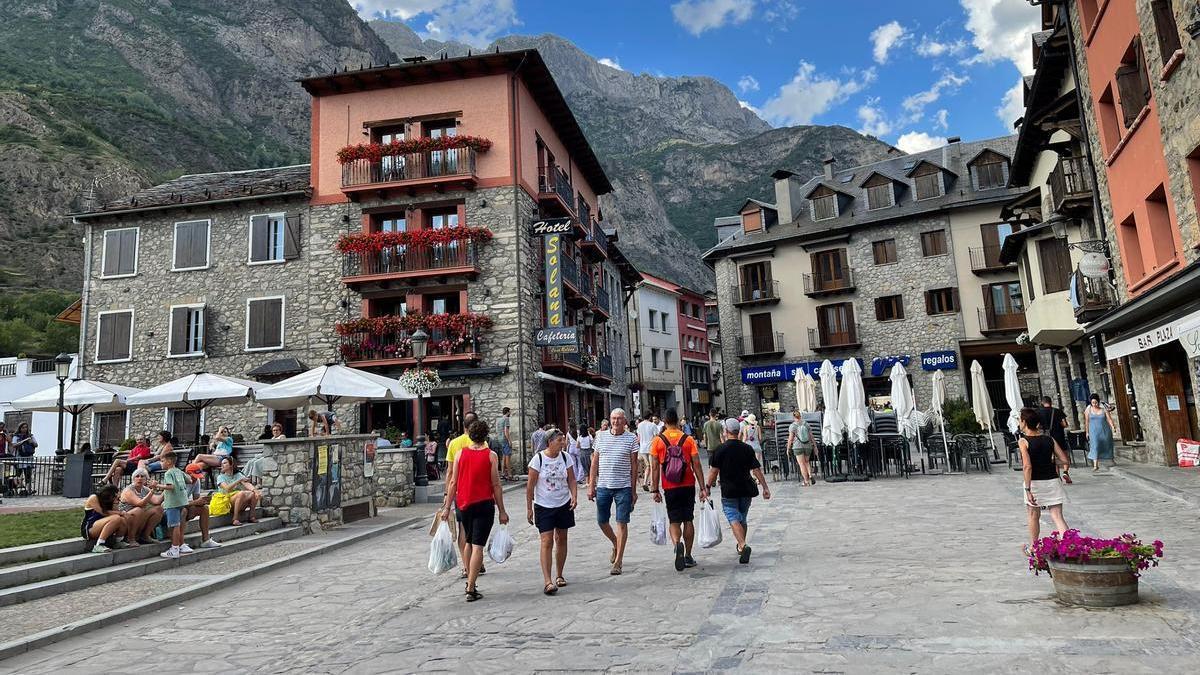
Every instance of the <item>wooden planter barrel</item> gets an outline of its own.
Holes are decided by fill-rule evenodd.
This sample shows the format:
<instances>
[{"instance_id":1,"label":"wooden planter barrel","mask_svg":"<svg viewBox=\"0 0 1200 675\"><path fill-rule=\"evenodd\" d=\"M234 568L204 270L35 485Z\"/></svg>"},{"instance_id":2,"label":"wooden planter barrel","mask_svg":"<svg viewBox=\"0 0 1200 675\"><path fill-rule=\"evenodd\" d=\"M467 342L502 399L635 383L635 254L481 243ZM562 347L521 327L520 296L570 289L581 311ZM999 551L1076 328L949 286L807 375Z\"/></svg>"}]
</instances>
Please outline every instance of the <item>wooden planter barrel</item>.
<instances>
[{"instance_id":1,"label":"wooden planter barrel","mask_svg":"<svg viewBox=\"0 0 1200 675\"><path fill-rule=\"evenodd\" d=\"M1091 560L1087 562L1071 562L1050 560L1048 562L1058 599L1066 604L1091 607L1111 607L1138 603L1138 579L1125 560Z\"/></svg>"}]
</instances>

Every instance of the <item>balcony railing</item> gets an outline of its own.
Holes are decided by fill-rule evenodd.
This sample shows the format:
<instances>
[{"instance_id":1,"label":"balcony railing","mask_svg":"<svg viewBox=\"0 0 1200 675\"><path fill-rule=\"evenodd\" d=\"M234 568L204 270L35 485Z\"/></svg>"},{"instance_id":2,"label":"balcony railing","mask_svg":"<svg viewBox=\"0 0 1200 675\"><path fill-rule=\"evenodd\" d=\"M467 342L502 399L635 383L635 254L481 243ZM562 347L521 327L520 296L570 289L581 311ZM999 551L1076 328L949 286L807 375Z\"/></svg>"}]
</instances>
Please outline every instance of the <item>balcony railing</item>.
<instances>
[{"instance_id":1,"label":"balcony railing","mask_svg":"<svg viewBox=\"0 0 1200 675\"><path fill-rule=\"evenodd\" d=\"M439 178L458 178L474 176L476 171L476 150L470 147L388 156L378 160L358 159L342 165L342 188L367 186L388 183L400 183L412 181L426 181Z\"/></svg>"},{"instance_id":2,"label":"balcony railing","mask_svg":"<svg viewBox=\"0 0 1200 675\"><path fill-rule=\"evenodd\" d=\"M852 324L843 332L831 333L822 331L816 328L808 328L808 334L809 348L815 351L830 349L848 348L859 347L861 343L857 335L857 326Z\"/></svg>"},{"instance_id":3,"label":"balcony railing","mask_svg":"<svg viewBox=\"0 0 1200 675\"><path fill-rule=\"evenodd\" d=\"M411 332L397 331L379 333L368 331L353 332L341 337L339 351L347 362L386 361L412 359L411 342ZM479 350L479 330L460 334L438 329L426 331L429 335L426 359L447 360L438 357L474 356Z\"/></svg>"},{"instance_id":4,"label":"balcony railing","mask_svg":"<svg viewBox=\"0 0 1200 675\"><path fill-rule=\"evenodd\" d=\"M1085 158L1081 157L1062 157L1049 176L1048 183L1050 190L1053 210L1058 211L1062 209L1065 203L1077 200L1090 204L1090 199L1093 189L1091 178Z\"/></svg>"},{"instance_id":5,"label":"balcony railing","mask_svg":"<svg viewBox=\"0 0 1200 675\"><path fill-rule=\"evenodd\" d=\"M400 275L411 275L422 272L436 272L454 269L468 269L478 271L477 243L468 239L455 242L425 246L408 245L388 247L381 250L362 253L348 252L343 254L343 277L350 277L393 274Z\"/></svg>"},{"instance_id":6,"label":"balcony railing","mask_svg":"<svg viewBox=\"0 0 1200 675\"><path fill-rule=\"evenodd\" d=\"M574 289L582 291L579 270L577 262L572 258L566 255L561 255L562 280Z\"/></svg>"},{"instance_id":7,"label":"balcony railing","mask_svg":"<svg viewBox=\"0 0 1200 675\"><path fill-rule=\"evenodd\" d=\"M751 335L741 337L739 356L753 356L781 354L785 352L784 334L779 332Z\"/></svg>"},{"instance_id":8,"label":"balcony railing","mask_svg":"<svg viewBox=\"0 0 1200 675\"><path fill-rule=\"evenodd\" d=\"M1000 260L1000 253L1003 246L995 245L987 245L985 246L969 248L969 256L972 270L976 272L997 271L1015 268L1015 263L1005 263Z\"/></svg>"},{"instance_id":9,"label":"balcony railing","mask_svg":"<svg viewBox=\"0 0 1200 675\"><path fill-rule=\"evenodd\" d=\"M779 284L776 279L754 284L743 284L732 286L731 291L735 305L764 304L776 303L780 301L779 290Z\"/></svg>"},{"instance_id":10,"label":"balcony railing","mask_svg":"<svg viewBox=\"0 0 1200 675\"><path fill-rule=\"evenodd\" d=\"M594 300L595 296L594 280L590 273L584 273L580 275L580 281L579 288L581 295L588 299Z\"/></svg>"},{"instance_id":11,"label":"balcony railing","mask_svg":"<svg viewBox=\"0 0 1200 675\"><path fill-rule=\"evenodd\" d=\"M1014 332L1022 331L1028 328L1024 311L1002 312L987 308L981 308L977 310L980 330L983 333Z\"/></svg>"},{"instance_id":12,"label":"balcony railing","mask_svg":"<svg viewBox=\"0 0 1200 675\"><path fill-rule=\"evenodd\" d=\"M611 379L614 374L614 369L612 356L608 354L601 354L599 357L599 373L600 375Z\"/></svg>"},{"instance_id":13,"label":"balcony railing","mask_svg":"<svg viewBox=\"0 0 1200 675\"><path fill-rule=\"evenodd\" d=\"M576 211L579 222L583 227L584 229L588 229L592 222L591 218L590 207L581 194L577 196L577 202Z\"/></svg>"},{"instance_id":14,"label":"balcony railing","mask_svg":"<svg viewBox=\"0 0 1200 675\"><path fill-rule=\"evenodd\" d=\"M608 244L607 237L598 222L586 220L581 213L580 221L584 226L588 233L581 243L581 247L586 251L593 250L600 254L601 258L608 256ZM581 201L580 203L586 207L585 203Z\"/></svg>"},{"instance_id":15,"label":"balcony railing","mask_svg":"<svg viewBox=\"0 0 1200 675\"><path fill-rule=\"evenodd\" d=\"M53 373L55 370L55 361L52 359L39 359L31 361L29 372L31 374L38 374Z\"/></svg>"},{"instance_id":16,"label":"balcony railing","mask_svg":"<svg viewBox=\"0 0 1200 675\"><path fill-rule=\"evenodd\" d=\"M828 277L817 274L803 274L804 294L811 296L827 295L855 290L854 274L852 268L844 268L840 277Z\"/></svg>"},{"instance_id":17,"label":"balcony railing","mask_svg":"<svg viewBox=\"0 0 1200 675\"><path fill-rule=\"evenodd\" d=\"M599 288L595 294L596 307L607 315L611 315L611 304L609 292L606 288Z\"/></svg>"},{"instance_id":18,"label":"balcony railing","mask_svg":"<svg viewBox=\"0 0 1200 675\"><path fill-rule=\"evenodd\" d=\"M576 207L573 187L565 172L559 166L549 166L543 168L539 177L539 192L543 194L556 194L571 211Z\"/></svg>"},{"instance_id":19,"label":"balcony railing","mask_svg":"<svg viewBox=\"0 0 1200 675\"><path fill-rule=\"evenodd\" d=\"M568 365L582 370L582 355L578 350L567 352L553 352L548 348L544 348L543 355L543 364L548 365Z\"/></svg>"},{"instance_id":20,"label":"balcony railing","mask_svg":"<svg viewBox=\"0 0 1200 675\"><path fill-rule=\"evenodd\" d=\"M1106 279L1100 279L1083 276L1077 268L1072 281L1075 285L1078 304L1074 311L1077 322L1084 324L1089 323L1113 308L1116 304L1116 295L1112 284Z\"/></svg>"}]
</instances>

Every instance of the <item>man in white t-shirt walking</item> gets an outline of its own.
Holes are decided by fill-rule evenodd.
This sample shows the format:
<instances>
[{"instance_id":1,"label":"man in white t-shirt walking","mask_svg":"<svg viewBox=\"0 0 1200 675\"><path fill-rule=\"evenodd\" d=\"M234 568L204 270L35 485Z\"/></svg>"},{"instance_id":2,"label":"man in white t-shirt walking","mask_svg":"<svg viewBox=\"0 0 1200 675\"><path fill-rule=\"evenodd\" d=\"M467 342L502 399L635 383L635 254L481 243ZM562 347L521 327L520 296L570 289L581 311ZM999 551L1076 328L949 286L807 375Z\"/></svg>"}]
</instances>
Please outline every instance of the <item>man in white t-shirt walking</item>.
<instances>
[{"instance_id":1,"label":"man in white t-shirt walking","mask_svg":"<svg viewBox=\"0 0 1200 675\"><path fill-rule=\"evenodd\" d=\"M624 554L628 536L628 522L638 496L633 486L637 479L637 465L635 459L639 451L638 437L628 431L625 411L617 407L610 414L610 429L597 432L594 444L593 460L590 468L588 498L597 504L597 521L601 530L613 545L610 575L621 575ZM614 503L616 507L616 526L610 525Z\"/></svg>"},{"instance_id":2,"label":"man in white t-shirt walking","mask_svg":"<svg viewBox=\"0 0 1200 675\"><path fill-rule=\"evenodd\" d=\"M649 491L650 471L650 463L649 459L651 443L659 432L659 428L649 413L644 413L637 429L639 470L642 476L642 486L644 491Z\"/></svg>"}]
</instances>

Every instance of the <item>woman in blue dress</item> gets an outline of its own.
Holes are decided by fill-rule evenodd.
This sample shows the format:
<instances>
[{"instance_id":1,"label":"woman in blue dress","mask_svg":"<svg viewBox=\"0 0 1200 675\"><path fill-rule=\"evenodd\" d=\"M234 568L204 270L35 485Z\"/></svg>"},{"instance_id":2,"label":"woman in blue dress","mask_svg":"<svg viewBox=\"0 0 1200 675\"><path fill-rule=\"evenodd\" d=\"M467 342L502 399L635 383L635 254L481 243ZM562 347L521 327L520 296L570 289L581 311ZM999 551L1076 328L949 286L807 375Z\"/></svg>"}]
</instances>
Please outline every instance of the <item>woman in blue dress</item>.
<instances>
[{"instance_id":1,"label":"woman in blue dress","mask_svg":"<svg viewBox=\"0 0 1200 675\"><path fill-rule=\"evenodd\" d=\"M1113 446L1113 435L1112 431L1114 426L1110 410L1100 402L1100 397L1096 394L1092 394L1086 413L1087 423L1085 431L1089 444L1089 449L1087 457L1093 464L1093 471L1099 471L1101 459L1114 461Z\"/></svg>"}]
</instances>

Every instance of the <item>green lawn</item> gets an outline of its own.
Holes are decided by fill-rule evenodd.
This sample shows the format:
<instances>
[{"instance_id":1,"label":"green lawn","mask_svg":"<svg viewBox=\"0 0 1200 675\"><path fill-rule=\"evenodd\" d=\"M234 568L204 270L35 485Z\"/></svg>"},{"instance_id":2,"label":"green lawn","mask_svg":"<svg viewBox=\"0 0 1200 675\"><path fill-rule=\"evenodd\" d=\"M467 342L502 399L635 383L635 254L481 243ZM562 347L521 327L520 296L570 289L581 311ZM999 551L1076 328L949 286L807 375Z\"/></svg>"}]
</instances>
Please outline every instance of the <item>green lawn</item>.
<instances>
[{"instance_id":1,"label":"green lawn","mask_svg":"<svg viewBox=\"0 0 1200 675\"><path fill-rule=\"evenodd\" d=\"M0 514L0 548L4 548L69 538L79 536L81 517L79 509L70 509L8 514Z\"/></svg>"}]
</instances>

